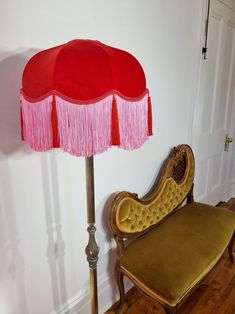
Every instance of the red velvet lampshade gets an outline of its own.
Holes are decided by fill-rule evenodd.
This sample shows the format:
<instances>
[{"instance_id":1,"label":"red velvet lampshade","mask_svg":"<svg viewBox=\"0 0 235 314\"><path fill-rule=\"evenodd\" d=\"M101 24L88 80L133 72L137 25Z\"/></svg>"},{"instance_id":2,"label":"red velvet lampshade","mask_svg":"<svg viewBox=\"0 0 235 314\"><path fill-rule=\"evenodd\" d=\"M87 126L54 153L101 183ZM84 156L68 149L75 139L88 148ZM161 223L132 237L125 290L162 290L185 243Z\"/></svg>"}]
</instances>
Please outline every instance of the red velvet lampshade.
<instances>
[{"instance_id":1,"label":"red velvet lampshade","mask_svg":"<svg viewBox=\"0 0 235 314\"><path fill-rule=\"evenodd\" d=\"M128 52L108 46L98 41L90 40L74 40L65 44L42 51L32 57L25 67L22 80L21 101L22 125L22 136L32 149L39 151L45 151L59 146L65 151L77 156L91 156L104 151L113 145L130 150L140 147L152 133L152 116L150 99L144 72L139 62Z\"/></svg>"}]
</instances>

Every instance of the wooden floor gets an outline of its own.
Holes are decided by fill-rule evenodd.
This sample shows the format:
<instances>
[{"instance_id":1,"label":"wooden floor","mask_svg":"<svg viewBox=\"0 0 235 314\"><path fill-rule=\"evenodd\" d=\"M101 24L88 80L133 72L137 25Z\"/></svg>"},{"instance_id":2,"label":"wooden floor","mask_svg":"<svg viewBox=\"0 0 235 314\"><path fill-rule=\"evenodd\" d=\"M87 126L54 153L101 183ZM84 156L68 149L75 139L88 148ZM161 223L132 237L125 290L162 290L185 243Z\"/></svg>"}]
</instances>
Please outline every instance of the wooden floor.
<instances>
[{"instance_id":1,"label":"wooden floor","mask_svg":"<svg viewBox=\"0 0 235 314\"><path fill-rule=\"evenodd\" d=\"M179 314L235 314L235 262L230 262L227 251L226 252L216 267L211 274L209 280L209 285L199 287L187 300L181 307L179 310ZM165 312L159 304L153 302L145 297L136 289L132 288L126 295L126 299L122 314L165 314ZM232 198L229 202L220 204L220 206L227 207L235 211L235 198ZM114 306L104 314L115 314Z\"/></svg>"}]
</instances>

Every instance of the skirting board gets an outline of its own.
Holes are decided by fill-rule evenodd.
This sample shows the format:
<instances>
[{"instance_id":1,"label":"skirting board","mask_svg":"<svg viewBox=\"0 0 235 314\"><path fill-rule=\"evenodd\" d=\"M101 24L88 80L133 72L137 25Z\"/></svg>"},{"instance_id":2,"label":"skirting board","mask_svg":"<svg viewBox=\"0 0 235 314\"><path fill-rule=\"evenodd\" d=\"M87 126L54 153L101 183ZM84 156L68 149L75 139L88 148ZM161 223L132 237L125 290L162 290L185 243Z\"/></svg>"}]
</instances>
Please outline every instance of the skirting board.
<instances>
[{"instance_id":1,"label":"skirting board","mask_svg":"<svg viewBox=\"0 0 235 314\"><path fill-rule=\"evenodd\" d=\"M231 187L231 193L230 197L234 197L235 195L235 182L232 182Z\"/></svg>"},{"instance_id":2,"label":"skirting board","mask_svg":"<svg viewBox=\"0 0 235 314\"><path fill-rule=\"evenodd\" d=\"M115 278L105 276L97 281L101 283L98 286L99 311L102 314L106 311L117 301L119 297L117 291L115 282ZM89 293L88 289L80 292L75 296L66 302L61 308L56 311L49 313L52 314L86 314L90 313L90 300ZM125 280L125 286L127 292L132 286L131 282L129 280Z\"/></svg>"}]
</instances>

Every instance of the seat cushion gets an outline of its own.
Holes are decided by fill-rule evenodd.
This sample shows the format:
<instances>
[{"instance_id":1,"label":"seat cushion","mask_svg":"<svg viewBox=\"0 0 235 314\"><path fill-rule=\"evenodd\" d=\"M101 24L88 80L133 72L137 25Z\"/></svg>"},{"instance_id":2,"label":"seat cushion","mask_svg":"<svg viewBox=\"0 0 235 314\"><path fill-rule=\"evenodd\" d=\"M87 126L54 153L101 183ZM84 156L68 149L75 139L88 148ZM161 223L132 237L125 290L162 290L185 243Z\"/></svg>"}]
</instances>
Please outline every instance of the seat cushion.
<instances>
[{"instance_id":1,"label":"seat cushion","mask_svg":"<svg viewBox=\"0 0 235 314\"><path fill-rule=\"evenodd\" d=\"M222 255L228 244L231 238L235 228L235 213L226 209L199 203L188 203L153 229L130 244L125 250L123 255L120 260L121 267L126 274L141 288L147 289L150 295L159 299L172 306L176 305L192 287L200 281L213 267Z\"/></svg>"}]
</instances>

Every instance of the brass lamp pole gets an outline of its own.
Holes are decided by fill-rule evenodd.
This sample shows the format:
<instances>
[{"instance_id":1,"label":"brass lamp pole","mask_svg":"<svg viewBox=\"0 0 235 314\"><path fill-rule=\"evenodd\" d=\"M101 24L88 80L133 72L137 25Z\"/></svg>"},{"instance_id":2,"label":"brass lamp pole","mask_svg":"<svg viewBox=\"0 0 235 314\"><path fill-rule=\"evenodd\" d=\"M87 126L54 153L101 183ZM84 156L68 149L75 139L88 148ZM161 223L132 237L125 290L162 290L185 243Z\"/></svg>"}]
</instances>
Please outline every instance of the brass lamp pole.
<instances>
[{"instance_id":1,"label":"brass lamp pole","mask_svg":"<svg viewBox=\"0 0 235 314\"><path fill-rule=\"evenodd\" d=\"M85 157L86 171L86 179L87 201L87 220L88 226L87 230L89 234L89 241L87 246L85 250L87 256L87 260L89 264L90 272L90 289L91 311L92 314L98 314L98 307L97 284L97 265L99 250L99 248L96 242L95 235L96 228L95 225L95 207L94 184L94 171L93 157Z\"/></svg>"}]
</instances>

